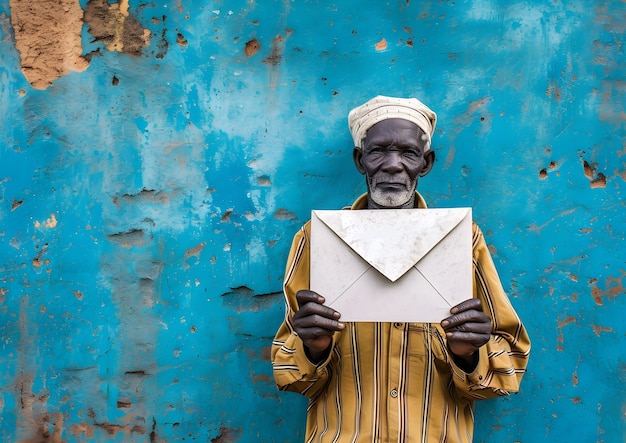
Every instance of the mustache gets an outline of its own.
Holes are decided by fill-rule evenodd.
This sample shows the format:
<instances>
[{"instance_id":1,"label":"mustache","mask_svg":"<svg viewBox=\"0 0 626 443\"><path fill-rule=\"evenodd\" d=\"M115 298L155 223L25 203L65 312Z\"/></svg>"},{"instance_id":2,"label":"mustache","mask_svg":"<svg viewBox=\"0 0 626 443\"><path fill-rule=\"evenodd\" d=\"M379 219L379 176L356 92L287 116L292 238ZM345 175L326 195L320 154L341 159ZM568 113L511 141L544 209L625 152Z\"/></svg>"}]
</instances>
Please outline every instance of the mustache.
<instances>
[{"instance_id":1,"label":"mustache","mask_svg":"<svg viewBox=\"0 0 626 443\"><path fill-rule=\"evenodd\" d=\"M406 177L404 178L395 177L391 174L385 173L379 173L371 177L370 181L373 186L376 186L381 183L389 183L400 184L407 188L411 185L410 179Z\"/></svg>"}]
</instances>

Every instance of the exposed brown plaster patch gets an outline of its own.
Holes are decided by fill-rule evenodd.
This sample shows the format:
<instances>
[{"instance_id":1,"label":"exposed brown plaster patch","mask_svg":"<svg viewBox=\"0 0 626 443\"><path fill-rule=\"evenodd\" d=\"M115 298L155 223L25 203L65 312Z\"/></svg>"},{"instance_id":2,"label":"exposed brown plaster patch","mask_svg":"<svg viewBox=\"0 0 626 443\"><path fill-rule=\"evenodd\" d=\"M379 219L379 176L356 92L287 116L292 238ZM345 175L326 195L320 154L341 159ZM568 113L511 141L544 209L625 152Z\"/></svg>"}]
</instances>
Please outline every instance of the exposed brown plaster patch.
<instances>
[{"instance_id":1,"label":"exposed brown plaster patch","mask_svg":"<svg viewBox=\"0 0 626 443\"><path fill-rule=\"evenodd\" d=\"M33 88L38 89L46 89L56 79L74 71L81 72L85 70L89 64L81 55L83 50L82 45L81 34L83 13L78 0L10 0L11 17L16 43L16 47L20 54L22 72Z\"/></svg>"},{"instance_id":2,"label":"exposed brown plaster patch","mask_svg":"<svg viewBox=\"0 0 626 443\"><path fill-rule=\"evenodd\" d=\"M260 186L271 186L272 184L270 178L267 176L259 176L257 179L257 184Z\"/></svg>"},{"instance_id":3,"label":"exposed brown plaster patch","mask_svg":"<svg viewBox=\"0 0 626 443\"><path fill-rule=\"evenodd\" d=\"M112 200L115 205L119 207L121 202L128 203L134 203L138 204L151 203L166 204L170 199L170 195L164 192L151 189L142 189L141 191L135 194L124 194L117 196L112 197Z\"/></svg>"},{"instance_id":4,"label":"exposed brown plaster patch","mask_svg":"<svg viewBox=\"0 0 626 443\"><path fill-rule=\"evenodd\" d=\"M73 293L77 300L82 300L84 298L84 294L80 291L78 290L74 290Z\"/></svg>"},{"instance_id":5,"label":"exposed brown plaster patch","mask_svg":"<svg viewBox=\"0 0 626 443\"><path fill-rule=\"evenodd\" d=\"M596 325L591 325L595 335L599 337L602 332L614 332L613 328L607 327Z\"/></svg>"},{"instance_id":6,"label":"exposed brown plaster patch","mask_svg":"<svg viewBox=\"0 0 626 443\"><path fill-rule=\"evenodd\" d=\"M598 177L595 179L591 181L590 186L592 188L606 188L606 176L602 173L598 173Z\"/></svg>"},{"instance_id":7,"label":"exposed brown plaster patch","mask_svg":"<svg viewBox=\"0 0 626 443\"><path fill-rule=\"evenodd\" d=\"M595 167L590 165L587 161L583 161L583 166L584 174L587 178L591 180L593 179L596 168Z\"/></svg>"},{"instance_id":8,"label":"exposed brown plaster patch","mask_svg":"<svg viewBox=\"0 0 626 443\"><path fill-rule=\"evenodd\" d=\"M295 213L294 213L283 208L279 208L274 214L274 217L279 220L289 220L296 219Z\"/></svg>"},{"instance_id":9,"label":"exposed brown plaster patch","mask_svg":"<svg viewBox=\"0 0 626 443\"><path fill-rule=\"evenodd\" d=\"M129 12L129 0L121 0L117 3L109 4L108 0L92 0L87 4L84 16L84 21L88 25L90 34L94 37L96 41L102 41L105 45L107 50L121 52L134 56L140 56L143 48L149 45L150 31L142 27L136 16Z\"/></svg>"},{"instance_id":10,"label":"exposed brown plaster patch","mask_svg":"<svg viewBox=\"0 0 626 443\"><path fill-rule=\"evenodd\" d=\"M64 421L63 413L57 412L52 414L42 414L36 418L36 436L19 440L21 443L66 443L66 441L62 438ZM51 434L50 432L50 427L54 428Z\"/></svg>"},{"instance_id":11,"label":"exposed brown plaster patch","mask_svg":"<svg viewBox=\"0 0 626 443\"><path fill-rule=\"evenodd\" d=\"M34 258L32 262L33 266L37 268L42 266L45 262L45 264L49 264L49 260L42 261L41 257L46 252L48 248L48 244L46 243L37 254L35 258Z\"/></svg>"},{"instance_id":12,"label":"exposed brown plaster patch","mask_svg":"<svg viewBox=\"0 0 626 443\"><path fill-rule=\"evenodd\" d=\"M80 423L72 426L69 433L77 437L82 437L91 439L94 438L94 432L95 428L91 425L86 423Z\"/></svg>"},{"instance_id":13,"label":"exposed brown plaster patch","mask_svg":"<svg viewBox=\"0 0 626 443\"><path fill-rule=\"evenodd\" d=\"M203 250L207 243L206 242L202 242L194 247L187 250L186 250L185 254L185 258L188 258L193 256L198 257L200 256L202 250Z\"/></svg>"},{"instance_id":14,"label":"exposed brown plaster patch","mask_svg":"<svg viewBox=\"0 0 626 443\"><path fill-rule=\"evenodd\" d=\"M595 302L599 306L603 306L604 297L610 300L615 299L618 295L626 293L626 291L623 285L623 280L626 275L626 271L620 270L621 275L618 277L607 277L605 280L605 286L607 289L603 290L597 286L598 280L596 279L591 279L589 283L591 286L591 294Z\"/></svg>"},{"instance_id":15,"label":"exposed brown plaster patch","mask_svg":"<svg viewBox=\"0 0 626 443\"><path fill-rule=\"evenodd\" d=\"M185 48L188 44L188 42L183 35L179 32L177 35L176 43L181 46Z\"/></svg>"},{"instance_id":16,"label":"exposed brown plaster patch","mask_svg":"<svg viewBox=\"0 0 626 443\"><path fill-rule=\"evenodd\" d=\"M43 226L46 228L54 228L56 227L58 222L57 221L55 214L51 214L50 217L43 222ZM34 223L34 226L38 229L42 227L42 225L37 219Z\"/></svg>"},{"instance_id":17,"label":"exposed brown plaster patch","mask_svg":"<svg viewBox=\"0 0 626 443\"><path fill-rule=\"evenodd\" d=\"M593 165L589 164L586 160L583 160L583 168L584 174L590 181L590 188L606 188L606 176L602 172L596 173L597 165L594 163Z\"/></svg>"},{"instance_id":18,"label":"exposed brown plaster patch","mask_svg":"<svg viewBox=\"0 0 626 443\"><path fill-rule=\"evenodd\" d=\"M557 322L557 328L559 332L558 336L557 337L557 350L559 351L563 351L563 347L560 343L564 343L564 339L563 328L568 325L576 322L576 318L573 316L569 316L562 320L558 321Z\"/></svg>"},{"instance_id":19,"label":"exposed brown plaster patch","mask_svg":"<svg viewBox=\"0 0 626 443\"><path fill-rule=\"evenodd\" d=\"M244 51L246 56L250 57L256 54L261 47L260 41L255 38L253 38L245 43Z\"/></svg>"},{"instance_id":20,"label":"exposed brown plaster patch","mask_svg":"<svg viewBox=\"0 0 626 443\"><path fill-rule=\"evenodd\" d=\"M211 443L234 443L238 442L241 436L241 429L225 428L227 427L222 426L220 430L220 434L215 438L211 439Z\"/></svg>"},{"instance_id":21,"label":"exposed brown plaster patch","mask_svg":"<svg viewBox=\"0 0 626 443\"><path fill-rule=\"evenodd\" d=\"M14 200L11 206L11 211L13 211L22 205L24 202L23 200L19 200L19 201L14 199Z\"/></svg>"},{"instance_id":22,"label":"exposed brown plaster patch","mask_svg":"<svg viewBox=\"0 0 626 443\"><path fill-rule=\"evenodd\" d=\"M385 38L383 38L375 44L375 49L378 51L382 51L386 49L388 45L387 46L387 42Z\"/></svg>"},{"instance_id":23,"label":"exposed brown plaster patch","mask_svg":"<svg viewBox=\"0 0 626 443\"><path fill-rule=\"evenodd\" d=\"M134 434L146 435L146 431L145 427L141 425L133 424L120 425L107 422L101 422L96 419L96 415L94 410L90 407L88 415L91 420L94 427L104 429L110 437L114 436L118 433L122 433L130 437Z\"/></svg>"},{"instance_id":24,"label":"exposed brown plaster patch","mask_svg":"<svg viewBox=\"0 0 626 443\"><path fill-rule=\"evenodd\" d=\"M264 311L270 308L282 294L282 292L276 292L260 294L255 294L253 290L245 286L235 287L230 289L232 290L221 295L224 304L237 313L246 312L255 312Z\"/></svg>"},{"instance_id":25,"label":"exposed brown plaster patch","mask_svg":"<svg viewBox=\"0 0 626 443\"><path fill-rule=\"evenodd\" d=\"M232 209L228 209L230 210L225 211L221 218L220 222L226 223L231 222L230 215L234 214Z\"/></svg>"},{"instance_id":26,"label":"exposed brown plaster patch","mask_svg":"<svg viewBox=\"0 0 626 443\"><path fill-rule=\"evenodd\" d=\"M116 233L107 235L107 238L113 242L121 245L126 248L130 248L134 246L142 246L146 244L152 240L151 235L150 237L146 236L143 230L139 229L134 229L124 232Z\"/></svg>"}]
</instances>

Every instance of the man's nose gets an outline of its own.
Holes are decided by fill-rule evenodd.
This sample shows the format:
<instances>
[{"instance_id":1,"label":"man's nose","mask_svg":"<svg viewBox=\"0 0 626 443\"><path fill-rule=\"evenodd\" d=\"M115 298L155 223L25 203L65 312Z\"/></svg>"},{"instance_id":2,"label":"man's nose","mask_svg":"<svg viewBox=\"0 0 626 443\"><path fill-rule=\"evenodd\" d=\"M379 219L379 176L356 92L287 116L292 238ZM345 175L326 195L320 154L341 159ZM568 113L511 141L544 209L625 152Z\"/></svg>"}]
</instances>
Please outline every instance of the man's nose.
<instances>
[{"instance_id":1,"label":"man's nose","mask_svg":"<svg viewBox=\"0 0 626 443\"><path fill-rule=\"evenodd\" d=\"M389 173L393 173L402 172L403 168L402 158L400 153L396 151L388 151L385 156L385 158L381 169Z\"/></svg>"}]
</instances>

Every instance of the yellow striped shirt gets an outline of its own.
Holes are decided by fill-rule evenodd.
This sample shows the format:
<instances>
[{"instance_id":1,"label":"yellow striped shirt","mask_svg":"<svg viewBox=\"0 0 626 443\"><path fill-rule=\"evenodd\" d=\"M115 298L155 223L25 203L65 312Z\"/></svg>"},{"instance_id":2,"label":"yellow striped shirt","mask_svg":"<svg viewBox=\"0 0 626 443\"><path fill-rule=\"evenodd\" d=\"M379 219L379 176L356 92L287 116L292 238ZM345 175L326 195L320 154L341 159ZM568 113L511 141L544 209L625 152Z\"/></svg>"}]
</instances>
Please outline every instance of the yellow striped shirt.
<instances>
[{"instance_id":1,"label":"yellow striped shirt","mask_svg":"<svg viewBox=\"0 0 626 443\"><path fill-rule=\"evenodd\" d=\"M334 334L331 353L326 360L316 365L310 362L304 352L304 345L293 329L292 316L297 309L296 292L309 286L309 254L310 222L295 235L287 263L284 286L287 307L285 319L276 334L271 353L275 380L280 390L295 391L308 397L306 442L472 442L474 400L506 395L517 391L526 367L530 349L529 337L503 289L481 231L473 224L473 260L474 274L473 297L481 298L485 312L492 319L492 334L488 343L480 348L477 367L469 375L456 365L446 345L445 334L439 324L421 323L347 323L344 330ZM366 193L356 201L351 209L364 209L367 203ZM417 207L426 207L424 200L417 193Z\"/></svg>"}]
</instances>

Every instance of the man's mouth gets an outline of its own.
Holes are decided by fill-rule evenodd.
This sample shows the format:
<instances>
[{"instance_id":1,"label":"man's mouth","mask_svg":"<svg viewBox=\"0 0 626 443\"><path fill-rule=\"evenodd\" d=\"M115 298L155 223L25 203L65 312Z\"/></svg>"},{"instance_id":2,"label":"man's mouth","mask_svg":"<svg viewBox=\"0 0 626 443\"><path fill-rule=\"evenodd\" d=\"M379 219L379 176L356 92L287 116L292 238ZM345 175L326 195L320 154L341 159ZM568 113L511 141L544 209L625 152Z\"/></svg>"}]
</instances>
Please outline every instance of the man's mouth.
<instances>
[{"instance_id":1,"label":"man's mouth","mask_svg":"<svg viewBox=\"0 0 626 443\"><path fill-rule=\"evenodd\" d=\"M378 187L384 187L399 188L406 189L406 183L400 182L379 182L375 184Z\"/></svg>"}]
</instances>

